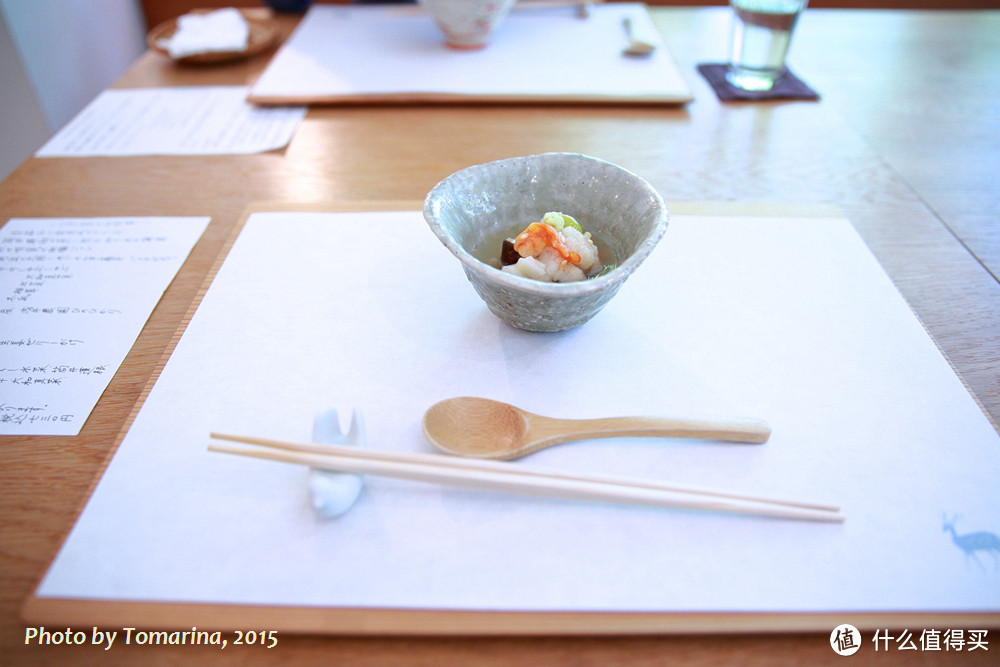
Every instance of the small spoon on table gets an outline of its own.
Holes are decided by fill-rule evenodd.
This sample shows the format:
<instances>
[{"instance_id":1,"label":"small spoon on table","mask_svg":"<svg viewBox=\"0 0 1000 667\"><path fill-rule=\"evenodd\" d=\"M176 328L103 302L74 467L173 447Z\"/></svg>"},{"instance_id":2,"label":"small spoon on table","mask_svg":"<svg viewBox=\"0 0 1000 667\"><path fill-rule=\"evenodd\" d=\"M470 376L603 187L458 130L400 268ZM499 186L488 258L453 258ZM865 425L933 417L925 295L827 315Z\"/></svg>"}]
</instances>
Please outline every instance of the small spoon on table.
<instances>
[{"instance_id":1,"label":"small spoon on table","mask_svg":"<svg viewBox=\"0 0 1000 667\"><path fill-rule=\"evenodd\" d=\"M769 425L759 420L710 421L673 419L653 417L619 417L592 419L558 419L540 416L499 401L473 397L460 397L441 401L427 410L423 420L424 433L435 446L448 453L469 457L493 459L513 459L562 442L584 439L631 436L713 439L756 444L765 442L770 434Z\"/></svg>"},{"instance_id":2,"label":"small spoon on table","mask_svg":"<svg viewBox=\"0 0 1000 667\"><path fill-rule=\"evenodd\" d=\"M622 22L627 35L628 43L622 52L624 56L643 57L652 54L655 50L657 46L635 38L632 21L629 17L625 17Z\"/></svg>"}]
</instances>

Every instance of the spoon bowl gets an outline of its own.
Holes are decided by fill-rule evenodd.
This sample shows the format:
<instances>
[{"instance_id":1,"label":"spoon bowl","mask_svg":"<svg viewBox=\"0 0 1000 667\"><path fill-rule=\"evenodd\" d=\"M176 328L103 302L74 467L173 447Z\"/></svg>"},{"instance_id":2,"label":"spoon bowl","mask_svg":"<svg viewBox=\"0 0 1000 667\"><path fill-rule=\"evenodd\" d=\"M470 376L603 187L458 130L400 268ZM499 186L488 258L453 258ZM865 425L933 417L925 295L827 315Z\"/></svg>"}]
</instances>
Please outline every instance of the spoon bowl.
<instances>
[{"instance_id":1,"label":"spoon bowl","mask_svg":"<svg viewBox=\"0 0 1000 667\"><path fill-rule=\"evenodd\" d=\"M541 416L502 402L476 397L456 397L436 403L424 414L423 429L428 439L442 451L461 456L490 459L514 459L553 445L575 440L614 437L653 437L694 438L758 444L766 442L770 434L770 427L761 420L728 420L724 421L675 419L659 417L618 417L591 419L559 419Z\"/></svg>"},{"instance_id":2,"label":"spoon bowl","mask_svg":"<svg viewBox=\"0 0 1000 667\"><path fill-rule=\"evenodd\" d=\"M634 57L642 57L649 56L656 49L655 45L636 38L634 34L633 25L630 18L626 17L623 20L623 26L626 32L628 43L622 51L623 55Z\"/></svg>"}]
</instances>

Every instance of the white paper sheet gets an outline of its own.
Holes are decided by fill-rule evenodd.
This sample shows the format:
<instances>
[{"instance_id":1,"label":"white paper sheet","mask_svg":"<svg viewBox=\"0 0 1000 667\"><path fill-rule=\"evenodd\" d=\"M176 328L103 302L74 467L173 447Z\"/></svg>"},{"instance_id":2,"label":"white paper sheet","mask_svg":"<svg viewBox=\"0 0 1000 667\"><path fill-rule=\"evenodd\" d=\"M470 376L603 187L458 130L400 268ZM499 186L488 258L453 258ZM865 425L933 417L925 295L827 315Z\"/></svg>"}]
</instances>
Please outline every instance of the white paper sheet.
<instances>
[{"instance_id":1,"label":"white paper sheet","mask_svg":"<svg viewBox=\"0 0 1000 667\"><path fill-rule=\"evenodd\" d=\"M76 435L136 339L148 317L208 223L208 217L188 218L112 218L10 219L0 230L0 435Z\"/></svg>"},{"instance_id":2,"label":"white paper sheet","mask_svg":"<svg viewBox=\"0 0 1000 667\"><path fill-rule=\"evenodd\" d=\"M251 90L252 101L349 99L368 96L438 94L556 100L563 98L604 100L625 99L679 103L691 100L691 92L643 5L636 4L594 6L589 19L578 19L573 6L550 9L518 9L510 13L487 48L476 51L457 51L444 47L442 34L428 14L412 9L313 5L293 36L284 44ZM627 40L621 20L628 15L633 21L638 36L659 46L650 58L629 58L620 54Z\"/></svg>"},{"instance_id":3,"label":"white paper sheet","mask_svg":"<svg viewBox=\"0 0 1000 667\"><path fill-rule=\"evenodd\" d=\"M36 153L36 157L58 157L168 155L244 154L275 150L288 144L306 112L306 107L278 107L263 109L245 102L248 90L246 86L199 86L137 89L113 89L104 91L58 132Z\"/></svg>"},{"instance_id":4,"label":"white paper sheet","mask_svg":"<svg viewBox=\"0 0 1000 667\"><path fill-rule=\"evenodd\" d=\"M344 214L274 213L252 215L38 592L40 596L293 605L519 610L785 611L1000 610L995 553L964 553L943 530L943 514L958 515L957 532L1000 531L1000 438L850 225L837 218L750 218L675 215L660 245L602 313L580 328L554 335L513 330L491 315L417 212ZM747 416L769 420L774 434L764 445L626 438L561 445L533 455L523 462L560 469L651 477L678 483L839 504L848 519L840 525L529 498L369 477L358 505L336 521L319 521L310 509L304 468L207 452L210 430L306 441L315 414L330 407L364 409L370 448L432 452L421 431L421 415L433 402L457 394L503 399L537 413L568 417L632 414Z\"/></svg>"}]
</instances>

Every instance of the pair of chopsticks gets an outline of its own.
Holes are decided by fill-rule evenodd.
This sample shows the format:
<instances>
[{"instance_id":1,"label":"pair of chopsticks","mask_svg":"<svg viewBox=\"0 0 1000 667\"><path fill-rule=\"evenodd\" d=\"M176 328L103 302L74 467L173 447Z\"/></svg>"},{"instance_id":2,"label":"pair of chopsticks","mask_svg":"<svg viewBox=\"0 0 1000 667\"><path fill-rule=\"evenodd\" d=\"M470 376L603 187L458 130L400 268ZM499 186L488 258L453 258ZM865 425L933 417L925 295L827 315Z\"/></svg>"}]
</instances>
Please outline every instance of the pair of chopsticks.
<instances>
[{"instance_id":1,"label":"pair of chopsticks","mask_svg":"<svg viewBox=\"0 0 1000 667\"><path fill-rule=\"evenodd\" d=\"M530 9L550 9L575 8L575 15L582 19L589 18L593 5L602 3L606 0L522 0L512 6L511 11ZM400 7L389 10L393 15L418 15L426 13L426 8L413 6L415 7Z\"/></svg>"},{"instance_id":2,"label":"pair of chopsticks","mask_svg":"<svg viewBox=\"0 0 1000 667\"><path fill-rule=\"evenodd\" d=\"M591 0L587 1L575 0L523 0L514 5L513 9L542 9L568 7L575 7L578 18L589 18L591 8L593 4L602 2L605 0Z\"/></svg>"},{"instance_id":3,"label":"pair of chopsticks","mask_svg":"<svg viewBox=\"0 0 1000 667\"><path fill-rule=\"evenodd\" d=\"M534 469L511 463L468 459L442 455L384 452L333 445L300 444L275 440L217 433L210 433L213 439L252 445L261 449L212 444L207 448L211 451L258 458L356 474L372 475L477 489L577 500L586 500L681 509L711 511L823 522L842 522L844 518L836 507L795 501L761 498L729 493L665 485L654 481L617 477L572 475L550 470Z\"/></svg>"}]
</instances>

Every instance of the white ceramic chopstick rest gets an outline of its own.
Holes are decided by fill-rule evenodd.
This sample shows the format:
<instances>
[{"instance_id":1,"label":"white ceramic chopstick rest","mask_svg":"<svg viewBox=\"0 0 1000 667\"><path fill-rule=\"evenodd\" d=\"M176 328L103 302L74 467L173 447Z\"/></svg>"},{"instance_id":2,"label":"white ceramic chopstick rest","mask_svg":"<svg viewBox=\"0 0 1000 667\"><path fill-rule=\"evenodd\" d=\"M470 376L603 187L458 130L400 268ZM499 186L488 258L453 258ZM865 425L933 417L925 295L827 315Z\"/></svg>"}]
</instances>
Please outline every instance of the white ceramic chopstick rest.
<instances>
[{"instance_id":1,"label":"white ceramic chopstick rest","mask_svg":"<svg viewBox=\"0 0 1000 667\"><path fill-rule=\"evenodd\" d=\"M309 486L313 508L320 517L327 519L337 518L347 512L356 503L364 484L362 475L310 468L309 473ZM330 410L319 415L314 419L313 441L317 443L364 447L366 443L366 436L363 416L359 410L355 409L352 414L350 426L346 435L342 432L337 410Z\"/></svg>"}]
</instances>

